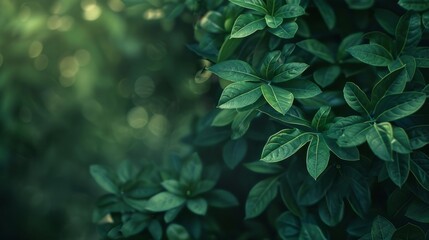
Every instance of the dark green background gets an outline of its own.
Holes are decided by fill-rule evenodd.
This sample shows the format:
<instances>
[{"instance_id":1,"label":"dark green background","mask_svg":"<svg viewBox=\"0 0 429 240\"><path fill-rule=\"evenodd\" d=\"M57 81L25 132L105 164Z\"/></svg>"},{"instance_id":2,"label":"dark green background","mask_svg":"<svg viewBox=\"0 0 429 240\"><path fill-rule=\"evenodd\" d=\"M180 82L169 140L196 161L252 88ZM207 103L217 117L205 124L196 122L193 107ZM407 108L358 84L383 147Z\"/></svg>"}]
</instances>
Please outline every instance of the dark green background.
<instances>
[{"instance_id":1,"label":"dark green background","mask_svg":"<svg viewBox=\"0 0 429 240\"><path fill-rule=\"evenodd\" d=\"M213 102L200 97L211 88L208 79L194 79L194 73L201 68L196 57L184 46L192 40L192 14L186 15L178 21L156 20L160 13L140 6L126 8L120 0L95 1L89 0L43 0L35 1L13 0L1 0L0 5L0 186L1 239L96 239L96 226L90 221L95 200L102 193L88 174L88 166L97 162L115 168L123 160L130 160L137 165L144 161L162 161L168 153L187 151L179 141L187 132L194 116L199 115Z\"/></svg>"}]
</instances>

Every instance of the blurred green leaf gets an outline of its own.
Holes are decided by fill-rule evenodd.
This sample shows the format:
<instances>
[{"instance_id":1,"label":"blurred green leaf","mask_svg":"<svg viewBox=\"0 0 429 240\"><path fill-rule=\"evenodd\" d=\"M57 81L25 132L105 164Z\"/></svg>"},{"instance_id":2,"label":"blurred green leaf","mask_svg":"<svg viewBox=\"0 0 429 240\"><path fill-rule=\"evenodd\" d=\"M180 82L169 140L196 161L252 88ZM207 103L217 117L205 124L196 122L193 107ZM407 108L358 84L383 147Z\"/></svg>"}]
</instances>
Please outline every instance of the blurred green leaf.
<instances>
[{"instance_id":1,"label":"blurred green leaf","mask_svg":"<svg viewBox=\"0 0 429 240\"><path fill-rule=\"evenodd\" d=\"M115 193L115 194L119 193L119 191L116 182L113 177L114 176L110 173L109 173L107 169L99 165L93 165L90 167L90 171L91 175L98 184L105 190L111 193Z\"/></svg>"}]
</instances>

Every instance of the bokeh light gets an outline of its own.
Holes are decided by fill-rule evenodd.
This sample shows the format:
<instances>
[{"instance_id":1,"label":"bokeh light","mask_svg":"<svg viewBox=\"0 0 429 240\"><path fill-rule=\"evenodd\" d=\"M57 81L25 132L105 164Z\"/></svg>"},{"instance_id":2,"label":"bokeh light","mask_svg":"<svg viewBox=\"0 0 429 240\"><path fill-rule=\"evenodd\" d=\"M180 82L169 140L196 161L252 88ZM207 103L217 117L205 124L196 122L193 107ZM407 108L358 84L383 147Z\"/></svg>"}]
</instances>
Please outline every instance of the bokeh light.
<instances>
[{"instance_id":1,"label":"bokeh light","mask_svg":"<svg viewBox=\"0 0 429 240\"><path fill-rule=\"evenodd\" d=\"M47 68L49 63L49 60L47 56L42 54L43 55L39 55L34 61L34 67L39 71L43 70Z\"/></svg>"},{"instance_id":2,"label":"bokeh light","mask_svg":"<svg viewBox=\"0 0 429 240\"><path fill-rule=\"evenodd\" d=\"M148 126L151 133L158 137L162 137L166 135L169 130L169 122L165 116L158 114L154 114L151 118L149 123Z\"/></svg>"},{"instance_id":3,"label":"bokeh light","mask_svg":"<svg viewBox=\"0 0 429 240\"><path fill-rule=\"evenodd\" d=\"M143 15L143 18L147 20L156 20L164 17L164 13L162 9L149 9L145 11Z\"/></svg>"},{"instance_id":4,"label":"bokeh light","mask_svg":"<svg viewBox=\"0 0 429 240\"><path fill-rule=\"evenodd\" d=\"M149 120L149 116L145 108L141 107L135 107L129 111L127 117L128 122L131 127L137 129L145 127Z\"/></svg>"},{"instance_id":5,"label":"bokeh light","mask_svg":"<svg viewBox=\"0 0 429 240\"><path fill-rule=\"evenodd\" d=\"M60 61L59 68L62 76L66 78L71 78L75 76L79 70L79 63L77 59L74 57L70 56L64 58Z\"/></svg>"},{"instance_id":6,"label":"bokeh light","mask_svg":"<svg viewBox=\"0 0 429 240\"><path fill-rule=\"evenodd\" d=\"M78 49L74 55L78 62L79 66L85 66L89 64L91 60L91 55L87 50L83 49Z\"/></svg>"},{"instance_id":7,"label":"bokeh light","mask_svg":"<svg viewBox=\"0 0 429 240\"><path fill-rule=\"evenodd\" d=\"M88 21L92 21L96 20L101 16L102 12L102 10L95 0L82 0L81 5L81 6L83 10L83 18Z\"/></svg>"},{"instance_id":8,"label":"bokeh light","mask_svg":"<svg viewBox=\"0 0 429 240\"><path fill-rule=\"evenodd\" d=\"M28 50L28 54L30 58L36 58L41 54L43 49L43 45L42 43L38 41L33 41L35 42L32 42Z\"/></svg>"},{"instance_id":9,"label":"bokeh light","mask_svg":"<svg viewBox=\"0 0 429 240\"><path fill-rule=\"evenodd\" d=\"M156 87L155 83L150 77L146 76L142 76L136 80L134 86L135 92L139 97L143 98L147 98L151 96L154 92Z\"/></svg>"}]
</instances>

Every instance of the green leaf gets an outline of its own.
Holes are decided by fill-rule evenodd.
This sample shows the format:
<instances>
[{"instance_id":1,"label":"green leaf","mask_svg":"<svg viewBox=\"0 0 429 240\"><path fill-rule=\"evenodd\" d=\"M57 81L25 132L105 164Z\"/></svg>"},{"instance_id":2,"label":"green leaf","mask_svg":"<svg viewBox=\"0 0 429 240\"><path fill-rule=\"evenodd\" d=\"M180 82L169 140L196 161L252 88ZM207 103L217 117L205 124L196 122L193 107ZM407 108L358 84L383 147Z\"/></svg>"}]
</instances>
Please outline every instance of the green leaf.
<instances>
[{"instance_id":1,"label":"green leaf","mask_svg":"<svg viewBox=\"0 0 429 240\"><path fill-rule=\"evenodd\" d=\"M190 240L192 239L190 235L187 230L183 226L178 224L172 223L167 228L166 233L168 240Z\"/></svg>"},{"instance_id":2,"label":"green leaf","mask_svg":"<svg viewBox=\"0 0 429 240\"><path fill-rule=\"evenodd\" d=\"M245 8L249 9L254 10L261 13L267 14L267 8L265 2L262 0L228 0L232 3L242 7Z\"/></svg>"},{"instance_id":3,"label":"green leaf","mask_svg":"<svg viewBox=\"0 0 429 240\"><path fill-rule=\"evenodd\" d=\"M323 129L327 123L329 117L331 112L331 107L327 106L323 106L317 111L312 120L312 124L311 122L312 127L319 131L323 130Z\"/></svg>"},{"instance_id":4,"label":"green leaf","mask_svg":"<svg viewBox=\"0 0 429 240\"><path fill-rule=\"evenodd\" d=\"M234 140L241 138L246 133L249 128L252 121L254 119L258 112L252 109L246 111L240 112L237 114L234 120L231 125L232 132L231 137Z\"/></svg>"},{"instance_id":5,"label":"green leaf","mask_svg":"<svg viewBox=\"0 0 429 240\"><path fill-rule=\"evenodd\" d=\"M364 236L369 234L369 239L371 240L370 232L371 226L371 222L366 219L356 218L350 222L346 229L347 233L351 235L351 236L360 237Z\"/></svg>"},{"instance_id":6,"label":"green leaf","mask_svg":"<svg viewBox=\"0 0 429 240\"><path fill-rule=\"evenodd\" d=\"M274 108L275 110L284 115L289 110L292 105L294 98L293 94L290 92L281 88L274 86L266 84L263 84L261 87L262 93L264 97L270 106Z\"/></svg>"},{"instance_id":7,"label":"green leaf","mask_svg":"<svg viewBox=\"0 0 429 240\"><path fill-rule=\"evenodd\" d=\"M374 112L375 116L378 121L394 121L403 118L412 114L419 110L423 105L426 99L426 94L419 92L404 92L404 93L388 95L382 98L378 103L375 108Z\"/></svg>"},{"instance_id":8,"label":"green leaf","mask_svg":"<svg viewBox=\"0 0 429 240\"><path fill-rule=\"evenodd\" d=\"M367 33L363 36L367 39L369 39L370 46L371 45L379 45L381 46L390 52L394 52L395 51L394 46L394 40L384 32L373 31L368 33Z\"/></svg>"},{"instance_id":9,"label":"green leaf","mask_svg":"<svg viewBox=\"0 0 429 240\"><path fill-rule=\"evenodd\" d=\"M189 191L186 193L186 191L183 191L189 196L196 196L203 193L207 192L213 189L216 184L216 180L210 179L212 180L202 180L197 183L198 184L193 185L193 191ZM190 190L188 189L190 188L186 189L186 190Z\"/></svg>"},{"instance_id":10,"label":"green leaf","mask_svg":"<svg viewBox=\"0 0 429 240\"><path fill-rule=\"evenodd\" d=\"M245 167L254 172L264 174L278 174L285 170L284 169L284 168L280 166L273 163L268 163L260 161L255 162L247 163L246 162Z\"/></svg>"},{"instance_id":11,"label":"green leaf","mask_svg":"<svg viewBox=\"0 0 429 240\"><path fill-rule=\"evenodd\" d=\"M271 79L272 76L281 65L280 58L282 54L282 52L278 50L270 52L265 56L260 70L262 76L263 75L265 78L266 79Z\"/></svg>"},{"instance_id":12,"label":"green leaf","mask_svg":"<svg viewBox=\"0 0 429 240\"><path fill-rule=\"evenodd\" d=\"M389 95L402 93L404 90L406 85L407 79L406 69L402 67L398 69L391 72L385 76L375 84L372 90L371 97L371 101L373 105L375 105L385 96Z\"/></svg>"},{"instance_id":13,"label":"green leaf","mask_svg":"<svg viewBox=\"0 0 429 240\"><path fill-rule=\"evenodd\" d=\"M319 41L315 39L308 39L297 43L296 45L303 49L304 50L330 63L334 63L335 61L332 53L328 48L328 47Z\"/></svg>"},{"instance_id":14,"label":"green leaf","mask_svg":"<svg viewBox=\"0 0 429 240\"><path fill-rule=\"evenodd\" d=\"M219 111L214 118L211 125L213 126L220 127L228 125L232 122L237 114L237 111L235 110L227 109L223 109Z\"/></svg>"},{"instance_id":15,"label":"green leaf","mask_svg":"<svg viewBox=\"0 0 429 240\"><path fill-rule=\"evenodd\" d=\"M218 104L219 108L226 109L242 108L250 105L256 102L262 95L261 88L260 89L261 83L241 82L237 82L229 85L224 89L221 96Z\"/></svg>"},{"instance_id":16,"label":"green leaf","mask_svg":"<svg viewBox=\"0 0 429 240\"><path fill-rule=\"evenodd\" d=\"M289 211L290 211L295 215L299 217L302 217L303 213L301 212L303 212L302 208L298 205L295 194L294 193L290 185L290 181L280 181L280 191L283 202Z\"/></svg>"},{"instance_id":17,"label":"green leaf","mask_svg":"<svg viewBox=\"0 0 429 240\"><path fill-rule=\"evenodd\" d=\"M188 195L191 196L196 196L200 194L205 193L209 191L214 188L214 187L217 183L216 180L202 180L197 183L198 184L193 185L193 191L188 192Z\"/></svg>"},{"instance_id":18,"label":"green leaf","mask_svg":"<svg viewBox=\"0 0 429 240\"><path fill-rule=\"evenodd\" d=\"M379 215L374 219L371 229L371 232L372 240L390 240L396 230L393 224L390 222L385 218Z\"/></svg>"},{"instance_id":19,"label":"green leaf","mask_svg":"<svg viewBox=\"0 0 429 240\"><path fill-rule=\"evenodd\" d=\"M358 123L362 123L366 120L364 118L360 116L356 116L352 115L347 117L336 118L334 123L330 126L327 132L327 136L331 138L337 139L338 138L343 134L344 130L348 127Z\"/></svg>"},{"instance_id":20,"label":"green leaf","mask_svg":"<svg viewBox=\"0 0 429 240\"><path fill-rule=\"evenodd\" d=\"M348 54L345 50L353 46L358 45L362 42L362 38L363 34L361 32L357 32L349 35L342 40L338 48L337 59L344 59Z\"/></svg>"},{"instance_id":21,"label":"green leaf","mask_svg":"<svg viewBox=\"0 0 429 240\"><path fill-rule=\"evenodd\" d=\"M124 183L133 179L137 174L138 173L136 169L131 163L129 160L124 160L120 165L117 171L117 173L119 180L123 183Z\"/></svg>"},{"instance_id":22,"label":"green leaf","mask_svg":"<svg viewBox=\"0 0 429 240\"><path fill-rule=\"evenodd\" d=\"M399 17L394 13L393 12L386 9L376 9L375 12L375 18L382 28L388 33L392 35L395 35L396 27L399 20Z\"/></svg>"},{"instance_id":23,"label":"green leaf","mask_svg":"<svg viewBox=\"0 0 429 240\"><path fill-rule=\"evenodd\" d=\"M392 238L392 240L421 240L425 239L425 234L421 228L413 224L409 223L406 224L398 229L397 229Z\"/></svg>"},{"instance_id":24,"label":"green leaf","mask_svg":"<svg viewBox=\"0 0 429 240\"><path fill-rule=\"evenodd\" d=\"M271 28L270 27L269 32L280 38L285 39L290 39L294 37L298 30L298 26L296 22L286 22L275 28Z\"/></svg>"},{"instance_id":25,"label":"green leaf","mask_svg":"<svg viewBox=\"0 0 429 240\"><path fill-rule=\"evenodd\" d=\"M414 195L412 194L404 188L397 188L390 194L387 200L387 212L390 217L394 218L398 216L402 216L406 208L410 202L414 197Z\"/></svg>"},{"instance_id":26,"label":"green leaf","mask_svg":"<svg viewBox=\"0 0 429 240\"><path fill-rule=\"evenodd\" d=\"M405 68L407 75L407 81L411 81L413 79L414 75L416 72L417 65L416 60L414 57L406 55L402 55L402 56L398 58L390 64L387 66L390 72L391 71L392 72L400 68L405 67Z\"/></svg>"},{"instance_id":27,"label":"green leaf","mask_svg":"<svg viewBox=\"0 0 429 240\"><path fill-rule=\"evenodd\" d=\"M411 51L407 53L411 55L415 58L416 62L416 66L420 68L429 68L429 48L427 47L419 47L415 48Z\"/></svg>"},{"instance_id":28,"label":"green leaf","mask_svg":"<svg viewBox=\"0 0 429 240\"><path fill-rule=\"evenodd\" d=\"M292 43L287 43L289 44L284 44L282 50L282 54L284 57L288 57L292 54L295 49L296 45Z\"/></svg>"},{"instance_id":29,"label":"green leaf","mask_svg":"<svg viewBox=\"0 0 429 240\"><path fill-rule=\"evenodd\" d=\"M422 152L416 151L412 156L410 164L410 168L412 173L415 177L420 185L424 188L429 191L429 157L425 154Z\"/></svg>"},{"instance_id":30,"label":"green leaf","mask_svg":"<svg viewBox=\"0 0 429 240\"><path fill-rule=\"evenodd\" d=\"M149 225L148 228L149 231L151 235L154 240L162 240L163 230L161 226L160 221L156 220L152 220Z\"/></svg>"},{"instance_id":31,"label":"green leaf","mask_svg":"<svg viewBox=\"0 0 429 240\"><path fill-rule=\"evenodd\" d=\"M261 17L256 15L250 14L241 14L236 20L232 28L231 34L231 38L243 38L248 36L252 34L257 31L264 29L267 25L266 26L266 21Z\"/></svg>"},{"instance_id":32,"label":"green leaf","mask_svg":"<svg viewBox=\"0 0 429 240\"><path fill-rule=\"evenodd\" d=\"M329 167L324 174L320 176L320 177L316 182L314 179L308 178L303 183L300 187L297 194L297 201L299 205L304 206L309 206L314 204L318 202L325 197L327 193L331 187L334 181L336 176L335 171L336 171L333 167Z\"/></svg>"},{"instance_id":33,"label":"green leaf","mask_svg":"<svg viewBox=\"0 0 429 240\"><path fill-rule=\"evenodd\" d=\"M197 133L197 135L194 140L193 143L197 146L209 146L214 145L223 141L229 137L230 136L230 132L228 129L222 128L208 127Z\"/></svg>"},{"instance_id":34,"label":"green leaf","mask_svg":"<svg viewBox=\"0 0 429 240\"><path fill-rule=\"evenodd\" d=\"M105 168L99 165L91 165L90 168L90 173L93 178L97 183L101 187L108 192L117 194L119 191L118 186L117 188L116 182L112 174Z\"/></svg>"},{"instance_id":35,"label":"green leaf","mask_svg":"<svg viewBox=\"0 0 429 240\"><path fill-rule=\"evenodd\" d=\"M301 16L305 14L305 9L300 6L301 5L295 4L286 4L281 7L275 12L274 16L282 18L295 18Z\"/></svg>"},{"instance_id":36,"label":"green leaf","mask_svg":"<svg viewBox=\"0 0 429 240\"><path fill-rule=\"evenodd\" d=\"M330 65L332 66L324 67L320 68L313 73L313 77L316 83L320 85L322 87L326 87L330 85L335 82L335 81L339 76L341 72L341 68L337 65Z\"/></svg>"},{"instance_id":37,"label":"green leaf","mask_svg":"<svg viewBox=\"0 0 429 240\"><path fill-rule=\"evenodd\" d=\"M184 194L185 186L178 181L173 179L169 179L171 180L164 180L161 184L164 188L166 190L171 193L178 195L182 195Z\"/></svg>"},{"instance_id":38,"label":"green leaf","mask_svg":"<svg viewBox=\"0 0 429 240\"><path fill-rule=\"evenodd\" d=\"M416 71L417 65L416 59L414 57L406 55L402 55L398 60L404 65L405 65L406 70L408 75L408 79L406 80L410 81L413 79Z\"/></svg>"},{"instance_id":39,"label":"green leaf","mask_svg":"<svg viewBox=\"0 0 429 240\"><path fill-rule=\"evenodd\" d=\"M139 199L147 198L150 197L159 192L162 191L162 187L152 185L148 185L145 183L140 181L130 190L129 190L124 194L128 197Z\"/></svg>"},{"instance_id":40,"label":"green leaf","mask_svg":"<svg viewBox=\"0 0 429 240\"><path fill-rule=\"evenodd\" d=\"M228 35L225 39L218 53L217 60L218 63L220 63L226 60L234 54L236 50L241 44L243 40L244 39L238 38L230 38L230 35Z\"/></svg>"},{"instance_id":41,"label":"green leaf","mask_svg":"<svg viewBox=\"0 0 429 240\"><path fill-rule=\"evenodd\" d=\"M422 23L424 27L426 30L429 29L429 11L425 11L427 12L422 13Z\"/></svg>"},{"instance_id":42,"label":"green leaf","mask_svg":"<svg viewBox=\"0 0 429 240\"><path fill-rule=\"evenodd\" d=\"M319 226L313 223L303 223L301 229L299 237L299 240L311 240L315 239L322 240L327 240L327 239L324 233Z\"/></svg>"},{"instance_id":43,"label":"green leaf","mask_svg":"<svg viewBox=\"0 0 429 240\"><path fill-rule=\"evenodd\" d=\"M394 152L393 155L393 162L385 162L385 165L389 176L393 183L395 183L398 187L402 187L406 181L408 177L410 169L410 155L408 154L403 154Z\"/></svg>"},{"instance_id":44,"label":"green leaf","mask_svg":"<svg viewBox=\"0 0 429 240\"><path fill-rule=\"evenodd\" d=\"M396 30L395 34L396 38L397 52L400 53L405 49L416 47L419 43L421 39L422 35L421 24L421 19L419 14L415 13L411 13L409 12L402 16L399 20Z\"/></svg>"},{"instance_id":45,"label":"green leaf","mask_svg":"<svg viewBox=\"0 0 429 240\"><path fill-rule=\"evenodd\" d=\"M193 153L189 158L187 158L182 166L180 174L180 181L185 184L194 184L200 181L202 176L202 168L203 168L200 157L197 153Z\"/></svg>"},{"instance_id":46,"label":"green leaf","mask_svg":"<svg viewBox=\"0 0 429 240\"><path fill-rule=\"evenodd\" d=\"M122 225L118 225L113 227L109 229L107 233L107 237L111 239L118 239L123 238L123 233L122 235L121 229Z\"/></svg>"},{"instance_id":47,"label":"green leaf","mask_svg":"<svg viewBox=\"0 0 429 240\"><path fill-rule=\"evenodd\" d=\"M219 189L214 189L216 190L210 191L206 196L206 200L207 198L208 205L218 208L225 208L237 206L239 205L239 203L236 197L231 193L227 191Z\"/></svg>"},{"instance_id":48,"label":"green leaf","mask_svg":"<svg viewBox=\"0 0 429 240\"><path fill-rule=\"evenodd\" d=\"M318 86L314 83L310 81L302 79L296 79L288 81L284 88L285 89L291 92L296 99L302 99L314 97L318 95L322 92Z\"/></svg>"},{"instance_id":49,"label":"green leaf","mask_svg":"<svg viewBox=\"0 0 429 240\"><path fill-rule=\"evenodd\" d=\"M203 198L193 198L195 199L191 199L187 200L186 204L188 209L192 212L198 215L202 215L202 216L206 215L208 205L207 201Z\"/></svg>"},{"instance_id":50,"label":"green leaf","mask_svg":"<svg viewBox=\"0 0 429 240\"><path fill-rule=\"evenodd\" d=\"M224 22L224 18L220 12L214 11L209 11L201 18L200 23L201 27L205 30L212 33L221 33L225 31L223 24Z\"/></svg>"},{"instance_id":51,"label":"green leaf","mask_svg":"<svg viewBox=\"0 0 429 240\"><path fill-rule=\"evenodd\" d=\"M171 209L165 212L165 213L163 218L166 223L169 223L175 220L175 219L182 210L184 207L184 205L181 205L181 206Z\"/></svg>"},{"instance_id":52,"label":"green leaf","mask_svg":"<svg viewBox=\"0 0 429 240\"><path fill-rule=\"evenodd\" d=\"M247 63L243 61L239 60L227 60L214 65L207 69L212 72L221 78L231 81L235 82L248 81L259 81L263 79L256 75L256 74L252 67Z\"/></svg>"},{"instance_id":53,"label":"green leaf","mask_svg":"<svg viewBox=\"0 0 429 240\"><path fill-rule=\"evenodd\" d=\"M169 210L180 206L186 202L186 199L168 192L162 192L155 195L148 200L146 207L147 210L155 212L161 212Z\"/></svg>"},{"instance_id":54,"label":"green leaf","mask_svg":"<svg viewBox=\"0 0 429 240\"><path fill-rule=\"evenodd\" d=\"M330 191L326 194L324 201L321 202L318 209L319 215L322 221L327 225L331 227L333 227L340 223L344 216L344 212L345 206L343 199L340 195L334 192Z\"/></svg>"},{"instance_id":55,"label":"green leaf","mask_svg":"<svg viewBox=\"0 0 429 240\"><path fill-rule=\"evenodd\" d=\"M406 154L411 152L412 151L409 139L404 129L403 129L399 127L395 127L393 130L394 138L392 144L393 150L399 153Z\"/></svg>"},{"instance_id":56,"label":"green leaf","mask_svg":"<svg viewBox=\"0 0 429 240\"><path fill-rule=\"evenodd\" d=\"M304 63L294 62L290 62L292 63L286 63L279 67L276 74L272 80L275 83L279 83L288 81L293 79L301 75L309 66L308 64Z\"/></svg>"},{"instance_id":57,"label":"green leaf","mask_svg":"<svg viewBox=\"0 0 429 240\"><path fill-rule=\"evenodd\" d=\"M283 18L279 17L275 17L267 14L266 16L265 14L265 19L266 25L270 28L276 28L280 26L283 22Z\"/></svg>"},{"instance_id":58,"label":"green leaf","mask_svg":"<svg viewBox=\"0 0 429 240\"><path fill-rule=\"evenodd\" d=\"M427 84L421 91L427 95L428 97L429 95L429 84ZM421 73L419 70L420 74L421 74ZM417 72L417 69L416 70Z\"/></svg>"},{"instance_id":59,"label":"green leaf","mask_svg":"<svg viewBox=\"0 0 429 240\"><path fill-rule=\"evenodd\" d=\"M357 146L367 141L367 137L368 131L372 128L370 124L366 123L358 123L351 125L344 128L343 133L338 137L337 142L338 146L343 147L352 147Z\"/></svg>"},{"instance_id":60,"label":"green leaf","mask_svg":"<svg viewBox=\"0 0 429 240\"><path fill-rule=\"evenodd\" d=\"M388 66L393 60L391 53L389 53L386 49L381 46L377 45L363 44L364 45L359 45L348 48L347 50L352 56L360 61L369 65L376 66Z\"/></svg>"},{"instance_id":61,"label":"green leaf","mask_svg":"<svg viewBox=\"0 0 429 240\"><path fill-rule=\"evenodd\" d=\"M426 0L399 0L398 4L405 9L408 10L423 11L429 9L429 2Z\"/></svg>"},{"instance_id":62,"label":"green leaf","mask_svg":"<svg viewBox=\"0 0 429 240\"><path fill-rule=\"evenodd\" d=\"M297 18L296 21L296 22L298 26L297 35L304 38L308 38L311 37L311 32L310 27L308 23L308 22L301 18Z\"/></svg>"},{"instance_id":63,"label":"green leaf","mask_svg":"<svg viewBox=\"0 0 429 240\"><path fill-rule=\"evenodd\" d=\"M268 13L274 16L275 11L279 8L284 4L283 1L273 0L266 0L267 9Z\"/></svg>"},{"instance_id":64,"label":"green leaf","mask_svg":"<svg viewBox=\"0 0 429 240\"><path fill-rule=\"evenodd\" d=\"M405 214L405 216L415 221L422 223L429 223L429 205L419 200L414 200L409 206Z\"/></svg>"},{"instance_id":65,"label":"green leaf","mask_svg":"<svg viewBox=\"0 0 429 240\"><path fill-rule=\"evenodd\" d=\"M355 161L360 159L359 150L355 147L348 147L346 148L338 146L337 142L335 140L328 137L324 136L324 139L330 150L331 151L339 158L343 160L351 161Z\"/></svg>"},{"instance_id":66,"label":"green leaf","mask_svg":"<svg viewBox=\"0 0 429 240\"><path fill-rule=\"evenodd\" d=\"M374 0L346 0L346 4L347 3L349 8L352 9L357 10L361 10L371 8L374 4Z\"/></svg>"},{"instance_id":67,"label":"green leaf","mask_svg":"<svg viewBox=\"0 0 429 240\"><path fill-rule=\"evenodd\" d=\"M364 92L355 84L351 82L347 82L345 85L343 92L345 101L346 101L349 106L354 110L362 114L366 114L368 117L370 114L371 108L371 104L368 98Z\"/></svg>"},{"instance_id":68,"label":"green leaf","mask_svg":"<svg viewBox=\"0 0 429 240\"><path fill-rule=\"evenodd\" d=\"M273 177L261 181L256 184L250 191L246 201L245 208L245 219L253 218L261 214L267 207L277 195L278 191L278 177Z\"/></svg>"},{"instance_id":69,"label":"green leaf","mask_svg":"<svg viewBox=\"0 0 429 240\"><path fill-rule=\"evenodd\" d=\"M134 213L131 217L131 218L124 222L121 228L121 231L124 237L129 237L137 234L141 232L149 225L150 217L150 216L138 213Z\"/></svg>"},{"instance_id":70,"label":"green leaf","mask_svg":"<svg viewBox=\"0 0 429 240\"><path fill-rule=\"evenodd\" d=\"M313 0L314 5L315 4L319 11L324 21L328 28L332 30L334 27L336 22L336 18L335 13L332 7L324 0Z\"/></svg>"},{"instance_id":71,"label":"green leaf","mask_svg":"<svg viewBox=\"0 0 429 240\"><path fill-rule=\"evenodd\" d=\"M330 152L328 147L323 138L318 135L315 135L311 141L307 151L306 164L308 173L316 180L324 171L327 167L329 162L330 154Z\"/></svg>"},{"instance_id":72,"label":"green leaf","mask_svg":"<svg viewBox=\"0 0 429 240\"><path fill-rule=\"evenodd\" d=\"M366 136L367 141L373 153L378 157L383 160L388 161L394 161L392 153L392 149L393 131L391 124L387 122L375 124L371 127Z\"/></svg>"},{"instance_id":73,"label":"green leaf","mask_svg":"<svg viewBox=\"0 0 429 240\"><path fill-rule=\"evenodd\" d=\"M97 223L101 221L107 214L119 212L133 211L135 209L140 210L139 208L135 208L129 204L126 200L128 200L127 196L122 199L125 201L121 201L121 199L117 196L113 194L105 194L98 199L95 210L93 213L92 217L92 221L93 223Z\"/></svg>"},{"instance_id":74,"label":"green leaf","mask_svg":"<svg viewBox=\"0 0 429 240\"><path fill-rule=\"evenodd\" d=\"M407 132L409 136L410 144L413 150L414 149L418 149L423 147L429 143L429 125L416 125L418 126L413 126L407 129Z\"/></svg>"},{"instance_id":75,"label":"green leaf","mask_svg":"<svg viewBox=\"0 0 429 240\"><path fill-rule=\"evenodd\" d=\"M298 236L300 232L301 227L300 220L290 212L288 211L287 211L283 213L276 219L276 221L275 225L279 235L283 240L294 239L298 239Z\"/></svg>"},{"instance_id":76,"label":"green leaf","mask_svg":"<svg viewBox=\"0 0 429 240\"><path fill-rule=\"evenodd\" d=\"M288 112L284 115L281 114L276 111L267 105L264 105L264 106L258 109L260 111L265 114L266 114L274 119L287 124L287 125L294 126L300 129L310 130L312 129L310 124L305 118L299 108L292 106Z\"/></svg>"},{"instance_id":77,"label":"green leaf","mask_svg":"<svg viewBox=\"0 0 429 240\"><path fill-rule=\"evenodd\" d=\"M311 140L311 134L307 133L302 133L296 129L292 130L291 129L287 129L279 132L273 135L269 138L262 151L261 160L267 162L276 162L281 161L289 157L299 150L301 147Z\"/></svg>"},{"instance_id":78,"label":"green leaf","mask_svg":"<svg viewBox=\"0 0 429 240\"><path fill-rule=\"evenodd\" d=\"M239 139L235 140L231 140L226 143L223 148L223 159L228 168L233 169L243 160L246 154L247 150L247 142L243 139Z\"/></svg>"},{"instance_id":79,"label":"green leaf","mask_svg":"<svg viewBox=\"0 0 429 240\"><path fill-rule=\"evenodd\" d=\"M367 181L363 175L355 169L349 166L342 167L343 176L345 177L347 182L348 182L351 189L348 197L347 198L353 210L356 214L362 218L364 218L368 211L371 205L371 193Z\"/></svg>"}]
</instances>

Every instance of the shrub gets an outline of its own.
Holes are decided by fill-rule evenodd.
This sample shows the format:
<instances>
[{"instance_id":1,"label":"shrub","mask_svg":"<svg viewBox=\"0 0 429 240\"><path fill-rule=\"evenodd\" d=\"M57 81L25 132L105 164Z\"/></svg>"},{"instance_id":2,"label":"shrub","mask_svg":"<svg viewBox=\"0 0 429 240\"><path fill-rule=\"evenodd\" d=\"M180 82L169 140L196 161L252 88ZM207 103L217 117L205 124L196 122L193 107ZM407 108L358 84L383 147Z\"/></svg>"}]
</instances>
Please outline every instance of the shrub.
<instances>
[{"instance_id":1,"label":"shrub","mask_svg":"<svg viewBox=\"0 0 429 240\"><path fill-rule=\"evenodd\" d=\"M100 166L91 166L91 173L100 186L110 192L99 199L94 217L105 237L116 239L138 237L161 239L372 239L429 239L429 161L426 145L429 141L429 130L426 99L428 89L425 78L429 64L428 30L429 26L429 2L424 0L401 0L396 4L386 1L362 0L358 1L294 0L245 0L167 2L152 6L150 2L144 2L148 11L158 6L168 17L176 17L187 11L193 12L197 22L194 26L196 43L187 46L208 62L196 77L220 81L212 94L219 98L217 106L200 119L186 140L194 152L186 156L173 156L169 162L143 163L140 171L124 162L114 174ZM137 3L144 1L125 1Z\"/></svg>"}]
</instances>

